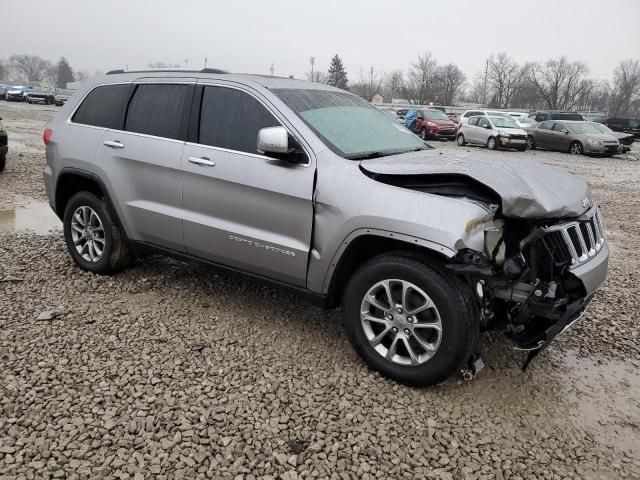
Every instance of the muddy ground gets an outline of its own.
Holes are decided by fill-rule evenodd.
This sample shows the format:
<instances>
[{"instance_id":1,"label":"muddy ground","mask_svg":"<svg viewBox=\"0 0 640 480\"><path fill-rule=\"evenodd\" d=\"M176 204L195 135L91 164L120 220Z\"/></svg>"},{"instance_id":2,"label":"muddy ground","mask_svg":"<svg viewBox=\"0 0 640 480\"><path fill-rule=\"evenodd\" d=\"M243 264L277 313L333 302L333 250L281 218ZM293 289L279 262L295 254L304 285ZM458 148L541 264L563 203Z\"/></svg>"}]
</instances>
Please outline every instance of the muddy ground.
<instances>
[{"instance_id":1,"label":"muddy ground","mask_svg":"<svg viewBox=\"0 0 640 480\"><path fill-rule=\"evenodd\" d=\"M640 340L639 335L640 153L605 159L546 152L498 153L517 160L527 158L565 168L587 179L603 212L612 253L608 280L579 324L559 338L523 373L519 370L524 357L499 335L484 336L486 367L474 381L464 382L456 377L433 389L406 388L369 371L351 350L340 322L340 312L324 312L294 295L200 267L154 256L139 260L135 267L113 277L92 276L72 266L56 220L48 209L41 176L45 160L41 132L57 108L0 102L0 110L11 139L6 171L0 175L0 479L30 478L384 478L493 479L640 478ZM66 313L51 321L36 321L37 314L50 307L61 307ZM484 149L436 142L437 148L464 148L478 155L488 154Z\"/></svg>"}]
</instances>

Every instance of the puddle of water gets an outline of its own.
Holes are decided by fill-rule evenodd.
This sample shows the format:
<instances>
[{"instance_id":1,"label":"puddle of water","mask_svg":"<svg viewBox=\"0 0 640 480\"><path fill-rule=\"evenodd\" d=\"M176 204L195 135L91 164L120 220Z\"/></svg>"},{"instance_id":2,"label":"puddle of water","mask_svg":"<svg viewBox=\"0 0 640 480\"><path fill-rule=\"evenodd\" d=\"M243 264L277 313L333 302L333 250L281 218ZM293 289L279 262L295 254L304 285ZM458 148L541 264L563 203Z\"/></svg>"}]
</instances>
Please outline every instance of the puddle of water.
<instances>
[{"instance_id":1,"label":"puddle of water","mask_svg":"<svg viewBox=\"0 0 640 480\"><path fill-rule=\"evenodd\" d=\"M640 362L609 360L596 362L590 359L577 357L574 352L569 352L560 360L570 371L571 381L568 387L569 400L575 405L575 422L597 432L597 437L602 443L630 453L633 458L640 459Z\"/></svg>"},{"instance_id":2,"label":"puddle of water","mask_svg":"<svg viewBox=\"0 0 640 480\"><path fill-rule=\"evenodd\" d=\"M9 207L4 206L0 206L0 233L5 232L29 232L41 235L48 235L52 229L61 229L62 225L60 221L47 202L33 202L17 203Z\"/></svg>"}]
</instances>

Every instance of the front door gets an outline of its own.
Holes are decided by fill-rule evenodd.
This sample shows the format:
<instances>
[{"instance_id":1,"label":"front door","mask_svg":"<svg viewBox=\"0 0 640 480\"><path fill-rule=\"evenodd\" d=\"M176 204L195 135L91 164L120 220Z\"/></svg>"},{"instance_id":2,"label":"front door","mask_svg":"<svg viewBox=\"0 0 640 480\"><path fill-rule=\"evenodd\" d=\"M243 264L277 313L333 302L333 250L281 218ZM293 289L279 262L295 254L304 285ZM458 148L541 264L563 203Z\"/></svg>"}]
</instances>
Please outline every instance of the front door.
<instances>
[{"instance_id":1,"label":"front door","mask_svg":"<svg viewBox=\"0 0 640 480\"><path fill-rule=\"evenodd\" d=\"M264 156L257 151L257 135L261 128L283 125L265 101L252 92L226 85L204 85L196 95L202 95L198 134L186 145L182 155L183 185L184 239L187 250L190 254L245 271L274 278L294 285L305 286L307 265L311 241L313 210L312 202L315 164L313 158L309 158L307 163L293 165Z\"/></svg>"}]
</instances>

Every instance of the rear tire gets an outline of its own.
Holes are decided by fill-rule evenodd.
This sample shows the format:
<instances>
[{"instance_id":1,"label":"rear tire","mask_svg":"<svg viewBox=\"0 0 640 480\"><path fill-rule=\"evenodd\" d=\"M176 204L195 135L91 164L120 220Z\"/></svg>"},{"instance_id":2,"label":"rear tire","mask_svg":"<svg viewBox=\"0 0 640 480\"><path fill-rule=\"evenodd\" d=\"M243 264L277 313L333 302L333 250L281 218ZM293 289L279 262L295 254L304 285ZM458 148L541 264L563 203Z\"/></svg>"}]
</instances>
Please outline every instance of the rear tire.
<instances>
[{"instance_id":1,"label":"rear tire","mask_svg":"<svg viewBox=\"0 0 640 480\"><path fill-rule=\"evenodd\" d=\"M466 144L466 142L463 134L461 132L457 137L457 145L461 146L465 146Z\"/></svg>"},{"instance_id":2,"label":"rear tire","mask_svg":"<svg viewBox=\"0 0 640 480\"><path fill-rule=\"evenodd\" d=\"M105 200L100 199L91 193L83 191L78 193L71 198L66 206L63 219L63 227L66 245L72 258L77 265L84 270L99 274L108 274L117 272L127 267L132 262L132 255L126 243L123 233L118 226Z\"/></svg>"},{"instance_id":3,"label":"rear tire","mask_svg":"<svg viewBox=\"0 0 640 480\"><path fill-rule=\"evenodd\" d=\"M347 285L343 300L344 325L350 340L356 351L369 367L392 379L404 384L416 386L430 386L444 381L460 368L476 351L479 335L478 312L468 288L457 280L414 258L397 254L387 254L372 259L357 270ZM432 305L419 312L421 306L428 305L430 300ZM391 292L391 300L386 292Z\"/></svg>"},{"instance_id":4,"label":"rear tire","mask_svg":"<svg viewBox=\"0 0 640 480\"><path fill-rule=\"evenodd\" d=\"M583 153L583 147L581 143L577 141L573 141L575 142L572 142L569 149L569 153L573 155L582 155Z\"/></svg>"},{"instance_id":5,"label":"rear tire","mask_svg":"<svg viewBox=\"0 0 640 480\"><path fill-rule=\"evenodd\" d=\"M2 154L1 156L0 154L0 173L4 171L6 163L6 154Z\"/></svg>"},{"instance_id":6,"label":"rear tire","mask_svg":"<svg viewBox=\"0 0 640 480\"><path fill-rule=\"evenodd\" d=\"M427 140L427 136L426 129L422 128L424 129L421 129L419 136L421 139L421 140L425 141Z\"/></svg>"}]
</instances>

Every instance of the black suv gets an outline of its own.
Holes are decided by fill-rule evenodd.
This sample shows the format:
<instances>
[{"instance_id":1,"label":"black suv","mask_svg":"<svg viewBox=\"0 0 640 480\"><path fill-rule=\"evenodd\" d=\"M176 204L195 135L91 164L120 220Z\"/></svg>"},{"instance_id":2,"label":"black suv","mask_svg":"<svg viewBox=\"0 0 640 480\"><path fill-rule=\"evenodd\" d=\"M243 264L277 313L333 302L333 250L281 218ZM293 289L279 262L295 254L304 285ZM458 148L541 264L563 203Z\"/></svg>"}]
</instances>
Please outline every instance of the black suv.
<instances>
[{"instance_id":1,"label":"black suv","mask_svg":"<svg viewBox=\"0 0 640 480\"><path fill-rule=\"evenodd\" d=\"M528 116L537 122L541 122L549 120L573 120L582 121L586 120L581 115L576 112L562 111L539 111L529 114Z\"/></svg>"},{"instance_id":2,"label":"black suv","mask_svg":"<svg viewBox=\"0 0 640 480\"><path fill-rule=\"evenodd\" d=\"M605 117L594 119L594 121L603 124L612 130L616 132L620 132L632 134L637 138L640 138L640 119L638 118Z\"/></svg>"}]
</instances>

